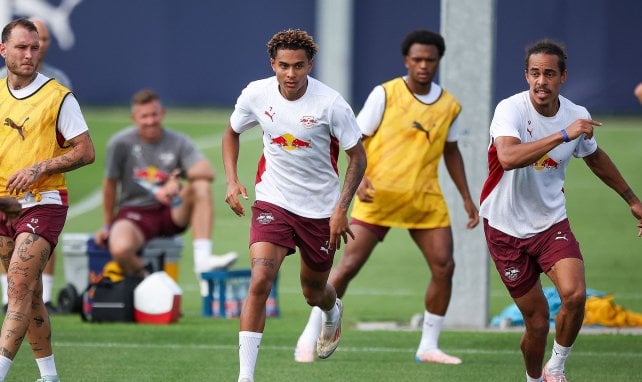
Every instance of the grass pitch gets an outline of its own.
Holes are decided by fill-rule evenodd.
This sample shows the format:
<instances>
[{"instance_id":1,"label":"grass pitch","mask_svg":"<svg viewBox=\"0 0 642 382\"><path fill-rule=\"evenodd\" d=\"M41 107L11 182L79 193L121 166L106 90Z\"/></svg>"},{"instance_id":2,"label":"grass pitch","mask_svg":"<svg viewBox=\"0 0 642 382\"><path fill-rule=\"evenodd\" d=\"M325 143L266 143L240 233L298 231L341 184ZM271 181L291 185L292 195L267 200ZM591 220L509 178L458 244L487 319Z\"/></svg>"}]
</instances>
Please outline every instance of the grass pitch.
<instances>
[{"instance_id":1,"label":"grass pitch","mask_svg":"<svg viewBox=\"0 0 642 382\"><path fill-rule=\"evenodd\" d=\"M419 331L358 331L355 323L366 321L393 321L406 324L413 314L421 312L427 272L424 262L405 231L393 229L352 284L345 298L344 330L340 347L330 359L310 364L293 363L293 348L310 312L299 290L298 277L299 258L294 254L284 262L279 282L280 318L268 320L256 371L256 381L521 381L525 379L519 345L520 331L484 331L480 332L445 331L440 338L441 348L465 360L460 366L418 364L413 361L420 335ZM192 270L191 237L187 232L178 281L183 289L182 319L177 324L162 326L123 324L87 324L76 315L52 317L54 349L59 374L64 381L235 381L238 373L237 341L238 320L220 320L201 317L201 302ZM569 215L575 233L581 244L586 263L588 287L614 294L616 303L642 313L639 270L642 266L642 239L636 237L635 223L623 201L589 172L581 160L574 160L569 167L566 187ZM216 253L237 250L241 257L234 268L248 268L247 247L249 216L237 218L224 203L225 185L221 159L220 140L230 112L170 108L165 123L192 136L217 169L218 177L214 185L215 215L214 246ZM639 381L642 373L642 337L624 332L590 333L581 334L567 363L567 377L574 381ZM89 109L85 111L97 152L96 164L68 174L72 211L64 232L93 232L102 225L99 194L102 181L104 151L107 138L130 123L127 109ZM638 146L642 139L642 119L603 117L604 127L598 128L597 141L609 154L635 190L642 196L642 174L639 170L640 155ZM261 147L259 131L243 135L239 165L241 179L251 191ZM38 379L37 368L25 340L7 380L26 381ZM511 302L492 266L490 267L490 316L497 314ZM56 275L57 290L66 283L63 271L63 254L59 252Z\"/></svg>"}]
</instances>

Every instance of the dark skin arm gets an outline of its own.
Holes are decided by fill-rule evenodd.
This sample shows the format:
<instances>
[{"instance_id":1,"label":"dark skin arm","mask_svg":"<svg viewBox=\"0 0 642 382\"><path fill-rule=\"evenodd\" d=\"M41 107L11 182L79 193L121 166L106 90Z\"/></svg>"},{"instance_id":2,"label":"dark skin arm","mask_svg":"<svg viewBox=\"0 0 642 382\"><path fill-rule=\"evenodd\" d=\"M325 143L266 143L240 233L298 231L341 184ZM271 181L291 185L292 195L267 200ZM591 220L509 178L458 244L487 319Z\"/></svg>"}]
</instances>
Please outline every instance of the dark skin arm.
<instances>
[{"instance_id":1,"label":"dark skin arm","mask_svg":"<svg viewBox=\"0 0 642 382\"><path fill-rule=\"evenodd\" d=\"M346 151L348 158L348 167L346 170L343 188L340 195L339 200L330 218L330 236L329 249L340 249L341 243L341 238L346 244L348 235L354 239L354 235L350 229L347 216L348 209L358 187L362 180L367 164L365 149L361 141L357 145Z\"/></svg>"},{"instance_id":2,"label":"dark skin arm","mask_svg":"<svg viewBox=\"0 0 642 382\"><path fill-rule=\"evenodd\" d=\"M242 184L238 178L237 165L240 147L239 134L234 131L229 124L224 133L222 141L222 151L227 187L225 201L238 216L244 216L245 211L243 206L239 200L238 195L242 195L243 199L248 199L248 195L246 187Z\"/></svg>"},{"instance_id":3,"label":"dark skin arm","mask_svg":"<svg viewBox=\"0 0 642 382\"><path fill-rule=\"evenodd\" d=\"M538 140L530 142L522 143L518 138L506 136L498 137L494 139L494 146L496 147L498 159L504 170L508 171L516 168L520 168L528 166L540 159L542 156L564 142L564 138L561 132L556 132L548 136ZM584 119L580 119L575 121L565 129L571 141L584 133L584 139L592 139L594 126L601 126L602 122Z\"/></svg>"},{"instance_id":4,"label":"dark skin arm","mask_svg":"<svg viewBox=\"0 0 642 382\"><path fill-rule=\"evenodd\" d=\"M638 221L637 227L639 228L638 236L642 236L642 203L629 186L615 165L607 154L598 147L596 151L583 159L592 172L608 186L618 193L625 201L629 205L631 213Z\"/></svg>"},{"instance_id":5,"label":"dark skin arm","mask_svg":"<svg viewBox=\"0 0 642 382\"><path fill-rule=\"evenodd\" d=\"M472 229L478 224L479 220L478 210L471 197L467 182L463 160L461 153L458 148L457 142L446 142L443 154L445 164L450 176L458 190L464 202L464 208L468 215L467 229Z\"/></svg>"}]
</instances>

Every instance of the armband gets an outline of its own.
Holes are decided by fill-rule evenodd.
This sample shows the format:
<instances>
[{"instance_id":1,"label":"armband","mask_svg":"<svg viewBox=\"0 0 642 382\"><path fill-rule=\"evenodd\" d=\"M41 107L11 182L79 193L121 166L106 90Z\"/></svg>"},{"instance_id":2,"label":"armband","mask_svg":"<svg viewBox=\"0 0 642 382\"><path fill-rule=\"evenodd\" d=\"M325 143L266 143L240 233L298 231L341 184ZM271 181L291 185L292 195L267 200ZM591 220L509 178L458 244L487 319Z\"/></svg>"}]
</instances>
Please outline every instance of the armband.
<instances>
[{"instance_id":1,"label":"armband","mask_svg":"<svg viewBox=\"0 0 642 382\"><path fill-rule=\"evenodd\" d=\"M560 130L563 137L563 141L567 143L570 142L569 136L568 135L565 129L561 129L563 130Z\"/></svg>"}]
</instances>

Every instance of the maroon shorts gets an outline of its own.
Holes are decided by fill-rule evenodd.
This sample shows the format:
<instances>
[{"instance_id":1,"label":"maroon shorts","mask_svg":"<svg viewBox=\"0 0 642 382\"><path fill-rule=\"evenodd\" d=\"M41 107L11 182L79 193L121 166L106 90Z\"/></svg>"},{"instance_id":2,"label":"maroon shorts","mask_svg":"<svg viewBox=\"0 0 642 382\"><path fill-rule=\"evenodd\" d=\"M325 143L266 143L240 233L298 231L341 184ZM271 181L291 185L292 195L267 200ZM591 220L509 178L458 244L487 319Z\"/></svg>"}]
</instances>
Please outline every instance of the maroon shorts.
<instances>
[{"instance_id":1,"label":"maroon shorts","mask_svg":"<svg viewBox=\"0 0 642 382\"><path fill-rule=\"evenodd\" d=\"M567 258L576 258L582 260L579 245L571 230L568 219L565 219L530 238L522 239L508 235L490 226L484 218L484 230L489 251L502 280L513 298L521 297L529 291L539 280L540 273L549 271L559 260Z\"/></svg>"},{"instance_id":2,"label":"maroon shorts","mask_svg":"<svg viewBox=\"0 0 642 382\"><path fill-rule=\"evenodd\" d=\"M171 207L164 205L157 205L146 207L122 207L119 211L115 220L126 219L134 223L142 232L147 242L155 237L164 236L173 236L184 232L188 227L178 227L173 221L171 215Z\"/></svg>"},{"instance_id":3,"label":"maroon shorts","mask_svg":"<svg viewBox=\"0 0 642 382\"><path fill-rule=\"evenodd\" d=\"M0 213L0 236L5 236L10 237L15 240L18 234L25 232L36 234L40 236L50 243L52 252L58 242L58 238L65 224L68 208L68 206L49 204L39 205L23 209L17 219L10 223L4 214Z\"/></svg>"},{"instance_id":4,"label":"maroon shorts","mask_svg":"<svg viewBox=\"0 0 642 382\"><path fill-rule=\"evenodd\" d=\"M296 251L294 247L298 247L303 261L312 269L319 272L325 272L331 268L333 261L335 250L327 248L330 235L329 218L317 219L302 217L270 203L262 201L256 201L252 207L252 221L250 233L250 245L257 242L268 242L288 248L288 256Z\"/></svg>"},{"instance_id":5,"label":"maroon shorts","mask_svg":"<svg viewBox=\"0 0 642 382\"><path fill-rule=\"evenodd\" d=\"M377 225L368 223L355 218L351 218L350 225L358 225L363 227L367 229L373 233L377 238L380 242L383 241L390 229L390 227Z\"/></svg>"}]
</instances>

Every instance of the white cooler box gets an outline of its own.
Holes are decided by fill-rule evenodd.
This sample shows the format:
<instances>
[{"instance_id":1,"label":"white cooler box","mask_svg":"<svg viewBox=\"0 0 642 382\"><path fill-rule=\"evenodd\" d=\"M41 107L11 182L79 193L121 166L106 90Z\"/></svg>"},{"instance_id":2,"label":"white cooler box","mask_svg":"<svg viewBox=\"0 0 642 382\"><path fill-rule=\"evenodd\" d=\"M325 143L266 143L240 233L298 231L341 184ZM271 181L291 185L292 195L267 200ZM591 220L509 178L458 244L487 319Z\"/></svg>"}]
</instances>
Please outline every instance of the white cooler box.
<instances>
[{"instance_id":1,"label":"white cooler box","mask_svg":"<svg viewBox=\"0 0 642 382\"><path fill-rule=\"evenodd\" d=\"M94 234L86 233L63 233L60 241L62 248L64 269L66 285L58 294L58 306L61 313L81 312L82 302L81 296L88 286L91 280L97 277L102 271L103 265L112 259L107 250L96 246L93 240ZM176 282L178 278L178 263L183 246L183 242L181 236L154 238L144 247L142 255L146 263L151 263L152 270L164 270Z\"/></svg>"}]
</instances>

